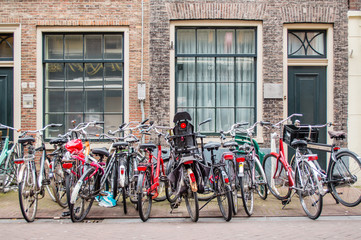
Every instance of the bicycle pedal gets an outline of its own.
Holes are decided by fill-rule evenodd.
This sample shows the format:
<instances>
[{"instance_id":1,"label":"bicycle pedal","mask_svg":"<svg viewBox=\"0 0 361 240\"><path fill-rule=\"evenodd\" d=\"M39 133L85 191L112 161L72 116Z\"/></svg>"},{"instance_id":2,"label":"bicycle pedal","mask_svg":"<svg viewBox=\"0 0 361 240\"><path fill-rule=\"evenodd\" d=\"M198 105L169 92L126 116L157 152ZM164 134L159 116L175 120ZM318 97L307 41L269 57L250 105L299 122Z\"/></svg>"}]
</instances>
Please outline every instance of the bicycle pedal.
<instances>
[{"instance_id":1,"label":"bicycle pedal","mask_svg":"<svg viewBox=\"0 0 361 240\"><path fill-rule=\"evenodd\" d=\"M70 211L66 211L62 213L62 217L65 217L70 216Z\"/></svg>"},{"instance_id":2,"label":"bicycle pedal","mask_svg":"<svg viewBox=\"0 0 361 240\"><path fill-rule=\"evenodd\" d=\"M42 185L50 185L50 179L43 179L42 181Z\"/></svg>"},{"instance_id":3,"label":"bicycle pedal","mask_svg":"<svg viewBox=\"0 0 361 240\"><path fill-rule=\"evenodd\" d=\"M289 199L284 199L286 200L282 200L281 202L283 206L285 206L291 202L291 200Z\"/></svg>"},{"instance_id":4,"label":"bicycle pedal","mask_svg":"<svg viewBox=\"0 0 361 240\"><path fill-rule=\"evenodd\" d=\"M169 181L167 176L166 175L162 175L159 177L160 181L166 182Z\"/></svg>"}]
</instances>

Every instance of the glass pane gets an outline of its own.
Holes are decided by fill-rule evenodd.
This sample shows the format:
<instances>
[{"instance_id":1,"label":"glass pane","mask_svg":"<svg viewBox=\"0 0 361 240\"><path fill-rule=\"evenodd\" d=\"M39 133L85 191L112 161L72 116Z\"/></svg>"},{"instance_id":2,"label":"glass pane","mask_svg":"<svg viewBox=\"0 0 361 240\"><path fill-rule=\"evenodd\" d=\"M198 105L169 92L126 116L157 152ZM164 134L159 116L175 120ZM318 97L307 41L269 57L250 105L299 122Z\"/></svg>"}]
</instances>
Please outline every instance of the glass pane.
<instances>
[{"instance_id":1,"label":"glass pane","mask_svg":"<svg viewBox=\"0 0 361 240\"><path fill-rule=\"evenodd\" d=\"M64 124L66 128L64 129L70 129L74 128L80 123L84 122L83 118L83 114L81 113L77 113L75 114L65 114L65 124ZM75 122L73 125L72 121L76 121Z\"/></svg>"},{"instance_id":2,"label":"glass pane","mask_svg":"<svg viewBox=\"0 0 361 240\"><path fill-rule=\"evenodd\" d=\"M230 128L235 122L234 113L234 109L232 108L218 108L217 111L217 115L216 120L217 126L216 131L218 132L222 130L226 131L230 129Z\"/></svg>"},{"instance_id":3,"label":"glass pane","mask_svg":"<svg viewBox=\"0 0 361 240\"><path fill-rule=\"evenodd\" d=\"M64 85L64 64L62 63L49 63L45 64L45 73L46 87L63 87Z\"/></svg>"},{"instance_id":4,"label":"glass pane","mask_svg":"<svg viewBox=\"0 0 361 240\"><path fill-rule=\"evenodd\" d=\"M103 133L103 125L101 124L99 125L98 125L90 127L87 128L87 133L91 135L89 135L89 138L97 138L99 137L91 136L92 135L99 134ZM85 122L99 121L103 121L103 116L100 114L86 114L85 117Z\"/></svg>"},{"instance_id":5,"label":"glass pane","mask_svg":"<svg viewBox=\"0 0 361 240\"><path fill-rule=\"evenodd\" d=\"M307 33L307 37L310 46L307 49L307 55L312 55L314 56L323 55L325 54L324 49L325 51L324 40L325 34L322 32L309 32Z\"/></svg>"},{"instance_id":6,"label":"glass pane","mask_svg":"<svg viewBox=\"0 0 361 240\"><path fill-rule=\"evenodd\" d=\"M212 120L211 122L203 124L200 128L199 130L202 132L214 132L215 130L215 110L212 108L201 108L197 110L197 122L193 125L196 126L198 129L198 124L203 121L209 118L213 119Z\"/></svg>"},{"instance_id":7,"label":"glass pane","mask_svg":"<svg viewBox=\"0 0 361 240\"><path fill-rule=\"evenodd\" d=\"M102 88L103 86L103 64L101 63L85 63L85 77L84 81L85 87L93 87Z\"/></svg>"},{"instance_id":8,"label":"glass pane","mask_svg":"<svg viewBox=\"0 0 361 240\"><path fill-rule=\"evenodd\" d=\"M62 89L48 89L47 91L46 89L45 102L45 106L46 112L63 112L65 111L64 106L65 108L64 101L64 90Z\"/></svg>"},{"instance_id":9,"label":"glass pane","mask_svg":"<svg viewBox=\"0 0 361 240\"><path fill-rule=\"evenodd\" d=\"M217 82L234 82L234 74L235 76L234 69L234 58L217 58Z\"/></svg>"},{"instance_id":10,"label":"glass pane","mask_svg":"<svg viewBox=\"0 0 361 240\"><path fill-rule=\"evenodd\" d=\"M198 29L197 32L197 53L202 54L210 54L215 53L215 30L213 29Z\"/></svg>"},{"instance_id":11,"label":"glass pane","mask_svg":"<svg viewBox=\"0 0 361 240\"><path fill-rule=\"evenodd\" d=\"M11 35L0 35L0 61L1 59L2 58L13 58L13 36Z\"/></svg>"},{"instance_id":12,"label":"glass pane","mask_svg":"<svg viewBox=\"0 0 361 240\"><path fill-rule=\"evenodd\" d=\"M65 59L83 59L83 36L81 35L66 35L65 38Z\"/></svg>"},{"instance_id":13,"label":"glass pane","mask_svg":"<svg viewBox=\"0 0 361 240\"><path fill-rule=\"evenodd\" d=\"M235 99L234 92L234 84L223 83L221 84L217 84L217 97L216 95L217 103L217 107L222 106L226 107L230 107L234 106Z\"/></svg>"},{"instance_id":14,"label":"glass pane","mask_svg":"<svg viewBox=\"0 0 361 240\"><path fill-rule=\"evenodd\" d=\"M217 31L217 53L220 54L234 54L235 52L235 42L234 44L235 38L235 30L229 29L220 29L218 30Z\"/></svg>"},{"instance_id":15,"label":"glass pane","mask_svg":"<svg viewBox=\"0 0 361 240\"><path fill-rule=\"evenodd\" d=\"M255 54L256 52L255 32L255 30L253 29L238 29L240 30L236 30L237 38L237 53L242 54Z\"/></svg>"},{"instance_id":16,"label":"glass pane","mask_svg":"<svg viewBox=\"0 0 361 240\"><path fill-rule=\"evenodd\" d=\"M65 133L65 129L70 129L65 127L64 124L64 114L46 114L45 117L45 125L51 124L52 123L59 124L63 124L63 126L62 127L48 128L45 133L46 138L56 138L59 134L63 134Z\"/></svg>"},{"instance_id":17,"label":"glass pane","mask_svg":"<svg viewBox=\"0 0 361 240\"><path fill-rule=\"evenodd\" d=\"M74 89L70 89L65 91L66 97L66 112L83 112L83 90Z\"/></svg>"},{"instance_id":18,"label":"glass pane","mask_svg":"<svg viewBox=\"0 0 361 240\"><path fill-rule=\"evenodd\" d=\"M106 133L110 130L112 130L113 131L118 129L119 125L120 125L124 122L122 120L123 116L121 115L115 115L105 114L104 117L104 132Z\"/></svg>"},{"instance_id":19,"label":"glass pane","mask_svg":"<svg viewBox=\"0 0 361 240\"><path fill-rule=\"evenodd\" d=\"M91 90L86 90L85 93L85 112L103 112L103 91L98 89L97 90L93 89Z\"/></svg>"},{"instance_id":20,"label":"glass pane","mask_svg":"<svg viewBox=\"0 0 361 240\"><path fill-rule=\"evenodd\" d=\"M86 35L84 36L85 40L85 59L102 59L102 36L100 35Z\"/></svg>"},{"instance_id":21,"label":"glass pane","mask_svg":"<svg viewBox=\"0 0 361 240\"><path fill-rule=\"evenodd\" d=\"M195 82L195 58L177 58L177 69L176 74L178 74L176 78L177 80L177 82Z\"/></svg>"},{"instance_id":22,"label":"glass pane","mask_svg":"<svg viewBox=\"0 0 361 240\"><path fill-rule=\"evenodd\" d=\"M108 89L103 92L105 93L104 100L105 104L104 105L104 112L113 112L122 113L123 111L123 91L119 89L117 90L108 90Z\"/></svg>"},{"instance_id":23,"label":"glass pane","mask_svg":"<svg viewBox=\"0 0 361 240\"><path fill-rule=\"evenodd\" d=\"M51 59L63 59L63 35L48 35L46 36L45 37L45 58L46 60Z\"/></svg>"},{"instance_id":24,"label":"glass pane","mask_svg":"<svg viewBox=\"0 0 361 240\"><path fill-rule=\"evenodd\" d=\"M104 35L104 40L105 44L104 51L104 59L123 59L123 36L121 35Z\"/></svg>"},{"instance_id":25,"label":"glass pane","mask_svg":"<svg viewBox=\"0 0 361 240\"><path fill-rule=\"evenodd\" d=\"M255 105L255 88L253 83L245 83L241 84L237 84L236 90L237 94L236 96L237 100L237 106L240 107L254 107Z\"/></svg>"},{"instance_id":26,"label":"glass pane","mask_svg":"<svg viewBox=\"0 0 361 240\"><path fill-rule=\"evenodd\" d=\"M197 84L197 107L214 107L215 105L215 84L213 83L203 83L201 84Z\"/></svg>"},{"instance_id":27,"label":"glass pane","mask_svg":"<svg viewBox=\"0 0 361 240\"><path fill-rule=\"evenodd\" d=\"M236 72L237 82L254 82L255 80L255 69L254 58L237 58L236 61Z\"/></svg>"},{"instance_id":28,"label":"glass pane","mask_svg":"<svg viewBox=\"0 0 361 240\"><path fill-rule=\"evenodd\" d=\"M305 50L303 44L303 43L305 39L305 32L293 32L288 34L288 54L291 55L305 55Z\"/></svg>"},{"instance_id":29,"label":"glass pane","mask_svg":"<svg viewBox=\"0 0 361 240\"><path fill-rule=\"evenodd\" d=\"M104 66L104 77L105 83L104 81L105 87L111 88L116 87L114 88L119 88L123 86L123 64L121 63L105 63Z\"/></svg>"},{"instance_id":30,"label":"glass pane","mask_svg":"<svg viewBox=\"0 0 361 240\"><path fill-rule=\"evenodd\" d=\"M66 63L66 87L83 87L83 63Z\"/></svg>"},{"instance_id":31,"label":"glass pane","mask_svg":"<svg viewBox=\"0 0 361 240\"><path fill-rule=\"evenodd\" d=\"M197 81L200 82L214 82L215 80L215 58L197 58Z\"/></svg>"},{"instance_id":32,"label":"glass pane","mask_svg":"<svg viewBox=\"0 0 361 240\"><path fill-rule=\"evenodd\" d=\"M193 29L178 29L177 32L177 46L176 53L179 54L195 54L196 52L196 37L195 30Z\"/></svg>"},{"instance_id":33,"label":"glass pane","mask_svg":"<svg viewBox=\"0 0 361 240\"><path fill-rule=\"evenodd\" d=\"M247 123L252 124L257 120L255 120L255 116L254 109L252 108L247 108L241 109L243 108L237 108L236 111L236 122L249 122Z\"/></svg>"},{"instance_id":34,"label":"glass pane","mask_svg":"<svg viewBox=\"0 0 361 240\"><path fill-rule=\"evenodd\" d=\"M177 106L180 107L195 107L196 105L196 94L195 90L196 90L195 84L189 83L179 83L177 86Z\"/></svg>"}]
</instances>

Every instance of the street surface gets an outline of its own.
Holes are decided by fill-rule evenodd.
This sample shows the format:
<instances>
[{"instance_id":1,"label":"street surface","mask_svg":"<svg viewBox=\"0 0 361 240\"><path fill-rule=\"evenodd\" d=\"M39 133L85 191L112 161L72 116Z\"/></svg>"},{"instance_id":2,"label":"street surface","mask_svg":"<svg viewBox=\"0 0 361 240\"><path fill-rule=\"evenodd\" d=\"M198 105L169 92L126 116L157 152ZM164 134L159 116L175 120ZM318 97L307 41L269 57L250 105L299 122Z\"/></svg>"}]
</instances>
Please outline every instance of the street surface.
<instances>
[{"instance_id":1,"label":"street surface","mask_svg":"<svg viewBox=\"0 0 361 240\"><path fill-rule=\"evenodd\" d=\"M59 239L63 240L76 239L161 239L181 239L185 240L196 239L290 239L361 239L361 216L332 216L330 217L321 217L316 221L303 217L241 217L233 218L230 222L226 222L221 218L202 218L196 223L191 222L189 218L154 218L145 223L138 219L117 219L89 220L82 223L73 223L68 219L57 220L49 219L39 219L32 223L27 223L23 220L0 220L1 239L27 239L31 240L44 239Z\"/></svg>"}]
</instances>

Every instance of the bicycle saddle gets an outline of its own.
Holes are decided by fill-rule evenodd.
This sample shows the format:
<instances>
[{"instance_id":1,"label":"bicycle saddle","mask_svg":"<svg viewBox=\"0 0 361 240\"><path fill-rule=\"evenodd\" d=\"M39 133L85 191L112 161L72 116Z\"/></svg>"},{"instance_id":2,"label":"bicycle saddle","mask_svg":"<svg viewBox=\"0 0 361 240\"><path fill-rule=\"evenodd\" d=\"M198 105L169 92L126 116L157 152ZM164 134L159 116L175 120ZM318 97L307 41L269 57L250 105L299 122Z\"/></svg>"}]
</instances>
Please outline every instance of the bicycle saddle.
<instances>
[{"instance_id":1,"label":"bicycle saddle","mask_svg":"<svg viewBox=\"0 0 361 240\"><path fill-rule=\"evenodd\" d=\"M237 143L233 141L228 141L230 142L225 142L223 145L223 147L228 148L236 147L239 145Z\"/></svg>"},{"instance_id":2,"label":"bicycle saddle","mask_svg":"<svg viewBox=\"0 0 361 240\"><path fill-rule=\"evenodd\" d=\"M145 144L141 144L140 147L139 145L140 149L146 149L150 151L152 151L156 148L158 147L154 144L152 143L143 143Z\"/></svg>"},{"instance_id":3,"label":"bicycle saddle","mask_svg":"<svg viewBox=\"0 0 361 240\"><path fill-rule=\"evenodd\" d=\"M35 139L32 137L23 137L25 138L20 138L18 139L18 143L22 144L26 144L35 142Z\"/></svg>"},{"instance_id":4,"label":"bicycle saddle","mask_svg":"<svg viewBox=\"0 0 361 240\"><path fill-rule=\"evenodd\" d=\"M93 154L101 155L104 156L109 157L109 153L107 149L105 148L95 148L91 150Z\"/></svg>"},{"instance_id":5,"label":"bicycle saddle","mask_svg":"<svg viewBox=\"0 0 361 240\"><path fill-rule=\"evenodd\" d=\"M68 139L60 138L54 138L56 139L51 139L49 143L53 145L62 144L69 142L66 140Z\"/></svg>"},{"instance_id":6,"label":"bicycle saddle","mask_svg":"<svg viewBox=\"0 0 361 240\"><path fill-rule=\"evenodd\" d=\"M334 138L338 140L345 139L346 137L346 133L341 131L328 131L330 138L332 139Z\"/></svg>"},{"instance_id":7,"label":"bicycle saddle","mask_svg":"<svg viewBox=\"0 0 361 240\"><path fill-rule=\"evenodd\" d=\"M205 144L204 147L206 149L209 151L212 150L217 150L221 145L220 143L216 142L212 142Z\"/></svg>"},{"instance_id":8,"label":"bicycle saddle","mask_svg":"<svg viewBox=\"0 0 361 240\"><path fill-rule=\"evenodd\" d=\"M128 146L129 145L128 142L117 142L113 144L113 147L117 147L124 148Z\"/></svg>"},{"instance_id":9,"label":"bicycle saddle","mask_svg":"<svg viewBox=\"0 0 361 240\"><path fill-rule=\"evenodd\" d=\"M296 139L292 141L291 146L295 148L300 147L305 147L307 146L307 142L304 140L303 140Z\"/></svg>"}]
</instances>

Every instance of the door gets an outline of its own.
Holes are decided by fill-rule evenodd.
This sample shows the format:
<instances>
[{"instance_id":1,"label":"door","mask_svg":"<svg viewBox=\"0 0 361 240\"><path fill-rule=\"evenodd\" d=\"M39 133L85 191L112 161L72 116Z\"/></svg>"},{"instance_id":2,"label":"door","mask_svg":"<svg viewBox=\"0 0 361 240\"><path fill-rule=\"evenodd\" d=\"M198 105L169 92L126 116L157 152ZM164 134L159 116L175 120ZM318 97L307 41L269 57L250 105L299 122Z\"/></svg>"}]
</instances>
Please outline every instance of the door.
<instances>
[{"instance_id":1,"label":"door","mask_svg":"<svg viewBox=\"0 0 361 240\"><path fill-rule=\"evenodd\" d=\"M0 68L0 123L13 127L13 69L11 68ZM7 135L7 131L3 130L2 131L2 137L6 136ZM12 131L11 134L11 140L12 138Z\"/></svg>"},{"instance_id":2,"label":"door","mask_svg":"<svg viewBox=\"0 0 361 240\"><path fill-rule=\"evenodd\" d=\"M300 113L304 115L300 119L302 125L307 124L325 124L327 120L327 97L326 92L327 88L326 81L326 67L288 67L288 115L295 113ZM314 151L313 152L318 154L320 166L325 169L327 161L326 158L326 153L322 152ZM326 128L320 130L318 143L326 143ZM289 154L293 155L292 151L289 151Z\"/></svg>"}]
</instances>

